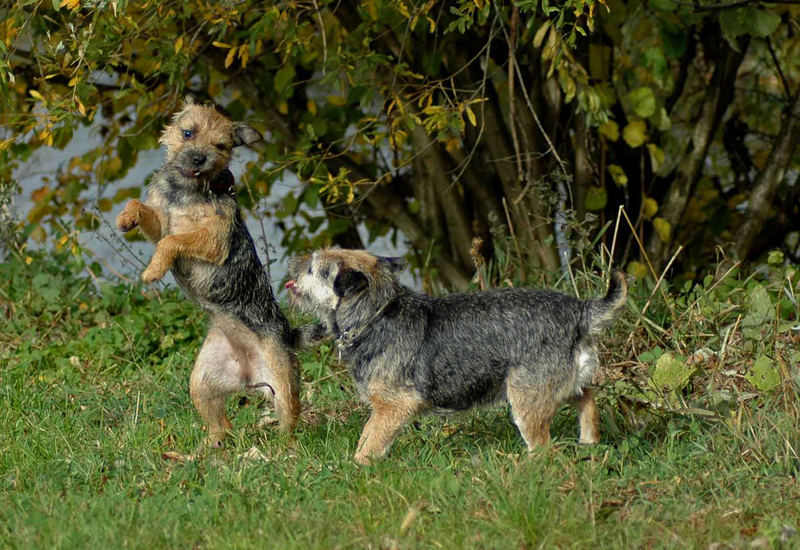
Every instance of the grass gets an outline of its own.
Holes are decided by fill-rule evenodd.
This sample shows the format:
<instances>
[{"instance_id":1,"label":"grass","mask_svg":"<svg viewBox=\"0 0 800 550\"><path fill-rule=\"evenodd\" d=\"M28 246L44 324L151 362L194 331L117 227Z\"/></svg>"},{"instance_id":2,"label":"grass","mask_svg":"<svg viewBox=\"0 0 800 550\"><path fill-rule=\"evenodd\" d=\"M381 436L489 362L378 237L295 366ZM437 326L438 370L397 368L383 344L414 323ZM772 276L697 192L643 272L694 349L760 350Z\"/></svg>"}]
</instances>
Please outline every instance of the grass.
<instances>
[{"instance_id":1,"label":"grass","mask_svg":"<svg viewBox=\"0 0 800 550\"><path fill-rule=\"evenodd\" d=\"M630 309L605 344L605 381L600 396L603 441L595 447L578 446L575 412L565 407L553 424L554 445L528 455L503 406L446 419L424 418L401 434L387 459L367 468L356 465L351 456L368 411L355 401L350 380L328 345L303 354L304 421L294 436L280 437L273 428L255 429L260 410L247 397L229 400L235 428L227 448L184 461L164 458L198 448L204 432L188 396L188 374L206 326L202 314L176 291L144 291L141 287L98 283L81 262L63 253L53 257L11 258L0 267L0 509L0 548L150 547L213 548L451 548L614 547L800 548L799 524L800 377L797 368L797 313L792 309L791 276L776 269L766 278L738 276L713 288L714 282L661 294L645 283L635 286ZM644 321L637 312L651 294L655 297ZM648 381L659 368L666 383L657 386ZM764 374L754 378L754 363L763 357Z\"/></svg>"}]
</instances>

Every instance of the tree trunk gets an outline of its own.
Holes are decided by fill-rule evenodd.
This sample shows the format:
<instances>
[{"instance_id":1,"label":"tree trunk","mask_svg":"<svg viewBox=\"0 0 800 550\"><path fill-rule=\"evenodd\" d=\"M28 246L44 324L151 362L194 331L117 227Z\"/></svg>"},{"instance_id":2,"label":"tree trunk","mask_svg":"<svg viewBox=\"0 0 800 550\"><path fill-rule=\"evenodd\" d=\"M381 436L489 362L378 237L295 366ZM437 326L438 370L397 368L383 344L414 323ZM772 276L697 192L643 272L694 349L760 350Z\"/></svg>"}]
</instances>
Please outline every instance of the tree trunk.
<instances>
[{"instance_id":1,"label":"tree trunk","mask_svg":"<svg viewBox=\"0 0 800 550\"><path fill-rule=\"evenodd\" d=\"M671 184L662 202L659 216L668 222L673 235L681 220L687 204L703 171L703 165L710 145L726 110L732 99L738 70L749 44L749 36L738 42L739 50L734 50L725 41L721 44L718 58L711 81L703 101L699 118L691 135L691 141L686 157L680 162L677 175ZM667 259L671 239L664 241L658 233L653 231L648 240L646 251L654 268L659 272Z\"/></svg>"},{"instance_id":2,"label":"tree trunk","mask_svg":"<svg viewBox=\"0 0 800 550\"><path fill-rule=\"evenodd\" d=\"M769 210L777 191L782 183L796 145L800 137L800 92L796 92L784 115L778 135L767 160L765 168L759 174L754 183L754 188L749 197L746 220L738 230L736 239L729 249L732 256L736 259L744 260L750 251L754 241L760 232L769 214Z\"/></svg>"}]
</instances>

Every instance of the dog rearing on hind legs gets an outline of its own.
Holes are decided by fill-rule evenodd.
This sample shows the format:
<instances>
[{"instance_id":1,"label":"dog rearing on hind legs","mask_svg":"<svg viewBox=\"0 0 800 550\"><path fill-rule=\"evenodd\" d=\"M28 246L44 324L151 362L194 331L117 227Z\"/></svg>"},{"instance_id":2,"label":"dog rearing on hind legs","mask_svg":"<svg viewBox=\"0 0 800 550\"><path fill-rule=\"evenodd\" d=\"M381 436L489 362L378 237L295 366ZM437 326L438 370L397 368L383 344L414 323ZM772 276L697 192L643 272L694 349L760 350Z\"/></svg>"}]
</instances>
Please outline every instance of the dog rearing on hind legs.
<instances>
[{"instance_id":1,"label":"dog rearing on hind legs","mask_svg":"<svg viewBox=\"0 0 800 550\"><path fill-rule=\"evenodd\" d=\"M225 397L244 388L256 388L274 401L280 429L289 432L297 423L300 411L299 396L299 365L293 351L294 334L277 302L235 198L233 177L228 167L233 147L252 144L262 139L261 133L244 123L231 121L210 106L201 105L189 98L162 133L161 142L166 148L166 161L152 179L146 203L131 199L117 219L118 229L127 232L138 226L146 237L156 244L156 251L141 277L146 283L158 280L170 270L183 290L210 314L211 326L196 360L190 383L192 402L208 425L208 444L219 447L231 424L225 412Z\"/></svg>"}]
</instances>

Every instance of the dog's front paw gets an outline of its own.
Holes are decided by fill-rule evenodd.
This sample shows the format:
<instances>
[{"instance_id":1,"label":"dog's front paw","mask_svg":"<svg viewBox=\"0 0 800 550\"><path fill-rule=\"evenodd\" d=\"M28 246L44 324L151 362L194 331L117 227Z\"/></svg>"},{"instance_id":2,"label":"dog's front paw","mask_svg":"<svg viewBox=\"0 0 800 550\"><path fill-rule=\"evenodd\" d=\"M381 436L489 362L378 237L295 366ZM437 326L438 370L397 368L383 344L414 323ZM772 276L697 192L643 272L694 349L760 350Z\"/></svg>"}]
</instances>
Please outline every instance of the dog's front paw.
<instances>
[{"instance_id":1,"label":"dog's front paw","mask_svg":"<svg viewBox=\"0 0 800 550\"><path fill-rule=\"evenodd\" d=\"M123 232L128 232L138 226L139 222L139 212L143 204L138 199L131 199L126 205L123 211L118 216L116 220L116 225L119 230Z\"/></svg>"},{"instance_id":2,"label":"dog's front paw","mask_svg":"<svg viewBox=\"0 0 800 550\"><path fill-rule=\"evenodd\" d=\"M164 277L168 268L159 263L151 262L147 267L141 274L141 280L146 283L151 283L155 281L159 280Z\"/></svg>"}]
</instances>

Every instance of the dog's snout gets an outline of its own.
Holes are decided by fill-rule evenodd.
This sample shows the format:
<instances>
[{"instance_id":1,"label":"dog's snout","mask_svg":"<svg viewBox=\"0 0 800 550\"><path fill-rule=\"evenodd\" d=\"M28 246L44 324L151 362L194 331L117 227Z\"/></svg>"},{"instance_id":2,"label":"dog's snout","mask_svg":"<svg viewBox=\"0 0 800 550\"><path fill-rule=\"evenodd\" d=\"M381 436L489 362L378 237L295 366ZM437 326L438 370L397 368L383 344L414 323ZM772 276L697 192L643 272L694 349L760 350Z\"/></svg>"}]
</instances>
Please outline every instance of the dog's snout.
<instances>
[{"instance_id":1,"label":"dog's snout","mask_svg":"<svg viewBox=\"0 0 800 550\"><path fill-rule=\"evenodd\" d=\"M296 288L296 281L294 280L288 280L290 281L286 282L285 287L287 289L292 289Z\"/></svg>"},{"instance_id":2,"label":"dog's snout","mask_svg":"<svg viewBox=\"0 0 800 550\"><path fill-rule=\"evenodd\" d=\"M203 153L198 152L194 152L190 154L190 159L194 166L201 167L207 160L207 155Z\"/></svg>"}]
</instances>

